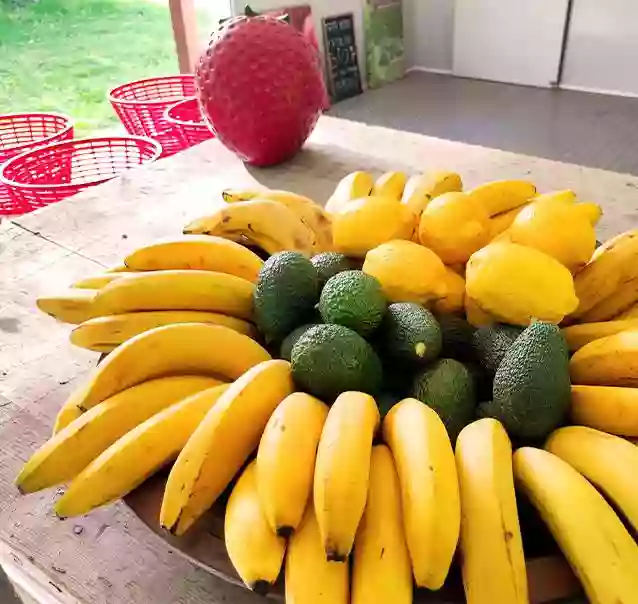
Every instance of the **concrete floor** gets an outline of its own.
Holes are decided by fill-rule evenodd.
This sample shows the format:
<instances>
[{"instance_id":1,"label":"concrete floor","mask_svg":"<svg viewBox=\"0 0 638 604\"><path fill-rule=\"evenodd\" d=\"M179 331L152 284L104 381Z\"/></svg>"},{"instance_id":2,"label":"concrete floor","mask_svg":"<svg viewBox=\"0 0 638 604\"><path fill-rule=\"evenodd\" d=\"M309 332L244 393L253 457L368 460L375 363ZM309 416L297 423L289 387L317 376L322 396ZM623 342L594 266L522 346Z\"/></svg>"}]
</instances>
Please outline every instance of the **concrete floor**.
<instances>
[{"instance_id":1,"label":"concrete floor","mask_svg":"<svg viewBox=\"0 0 638 604\"><path fill-rule=\"evenodd\" d=\"M402 80L382 88L342 102L332 108L331 115L371 124L561 161L638 175L638 99L559 90L551 90L457 78L450 76L418 72L411 72Z\"/></svg>"}]
</instances>

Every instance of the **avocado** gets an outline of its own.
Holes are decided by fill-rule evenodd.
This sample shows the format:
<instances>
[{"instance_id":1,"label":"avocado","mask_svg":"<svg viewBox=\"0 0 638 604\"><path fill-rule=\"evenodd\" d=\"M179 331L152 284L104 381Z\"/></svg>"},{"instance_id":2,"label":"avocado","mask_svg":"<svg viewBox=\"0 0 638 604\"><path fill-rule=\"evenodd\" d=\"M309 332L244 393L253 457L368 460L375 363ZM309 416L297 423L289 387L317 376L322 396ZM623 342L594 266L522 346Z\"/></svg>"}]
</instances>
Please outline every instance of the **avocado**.
<instances>
[{"instance_id":1,"label":"avocado","mask_svg":"<svg viewBox=\"0 0 638 604\"><path fill-rule=\"evenodd\" d=\"M380 324L386 311L386 301L379 281L375 278L357 270L351 270L338 273L327 281L321 293L318 307L324 322L341 325L350 328L365 337L371 335Z\"/></svg>"},{"instance_id":2,"label":"avocado","mask_svg":"<svg viewBox=\"0 0 638 604\"><path fill-rule=\"evenodd\" d=\"M325 324L314 326L301 335L292 348L291 360L292 374L295 382L300 389L316 396L327 403L332 403L337 396L343 392L352 390L364 392L373 395L379 391L382 381L382 365L371 345L357 333L341 325Z\"/></svg>"},{"instance_id":3,"label":"avocado","mask_svg":"<svg viewBox=\"0 0 638 604\"><path fill-rule=\"evenodd\" d=\"M335 252L323 252L312 257L311 260L317 271L319 277L321 288L332 277L338 273L359 268L356 263L352 259L341 253Z\"/></svg>"},{"instance_id":4,"label":"avocado","mask_svg":"<svg viewBox=\"0 0 638 604\"><path fill-rule=\"evenodd\" d=\"M287 335L282 342L279 350L280 358L290 361L291 359L292 348L299 338L309 329L318 323L307 323L296 328Z\"/></svg>"},{"instance_id":5,"label":"avocado","mask_svg":"<svg viewBox=\"0 0 638 604\"><path fill-rule=\"evenodd\" d=\"M434 315L428 310L416 303L402 302L389 305L375 338L384 356L413 364L424 364L433 360L439 355L442 344L442 336L440 327Z\"/></svg>"},{"instance_id":6,"label":"avocado","mask_svg":"<svg viewBox=\"0 0 638 604\"><path fill-rule=\"evenodd\" d=\"M273 254L264 264L259 273L254 295L254 319L257 326L264 336L267 343L280 341L296 327L306 321L319 297L319 280L316 270L309 260L299 252L286 251Z\"/></svg>"},{"instance_id":7,"label":"avocado","mask_svg":"<svg viewBox=\"0 0 638 604\"><path fill-rule=\"evenodd\" d=\"M496 324L485 326L477 328L472 335L471 341L475 359L483 371L488 375L493 377L497 370L506 353L514 342L520 335L524 331L522 327L501 324Z\"/></svg>"},{"instance_id":8,"label":"avocado","mask_svg":"<svg viewBox=\"0 0 638 604\"><path fill-rule=\"evenodd\" d=\"M451 358L462 362L473 360L472 342L472 338L475 328L463 318L452 314L442 314L437 316L442 335L442 345L440 353L442 357Z\"/></svg>"},{"instance_id":9,"label":"avocado","mask_svg":"<svg viewBox=\"0 0 638 604\"><path fill-rule=\"evenodd\" d=\"M461 429L472 421L475 415L476 401L474 383L470 372L463 364L453 359L445 358L438 360L418 374L413 381L411 394L415 398L425 403L436 411L445 425L451 440L454 443Z\"/></svg>"},{"instance_id":10,"label":"avocado","mask_svg":"<svg viewBox=\"0 0 638 604\"><path fill-rule=\"evenodd\" d=\"M559 327L553 324L537 321L528 326L509 348L505 354L495 374L493 386L493 401L481 405L480 414L501 420L511 437L525 441L533 441L544 438L563 422L570 403L570 384L567 346Z\"/></svg>"}]
</instances>

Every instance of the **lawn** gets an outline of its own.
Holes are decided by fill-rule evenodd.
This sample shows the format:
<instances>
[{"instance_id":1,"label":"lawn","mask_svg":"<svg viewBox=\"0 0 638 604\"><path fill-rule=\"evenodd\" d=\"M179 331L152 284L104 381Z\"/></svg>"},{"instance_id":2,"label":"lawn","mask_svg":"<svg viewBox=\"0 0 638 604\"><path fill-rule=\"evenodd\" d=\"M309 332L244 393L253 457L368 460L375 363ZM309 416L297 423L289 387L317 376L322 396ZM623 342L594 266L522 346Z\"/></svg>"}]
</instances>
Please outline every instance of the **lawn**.
<instances>
[{"instance_id":1,"label":"lawn","mask_svg":"<svg viewBox=\"0 0 638 604\"><path fill-rule=\"evenodd\" d=\"M106 97L107 90L115 85L144 77L178 73L167 1L158 0L0 0L0 113L40 110L54 110L73 116L76 122L76 133L83 135L117 126L118 122Z\"/></svg>"}]
</instances>

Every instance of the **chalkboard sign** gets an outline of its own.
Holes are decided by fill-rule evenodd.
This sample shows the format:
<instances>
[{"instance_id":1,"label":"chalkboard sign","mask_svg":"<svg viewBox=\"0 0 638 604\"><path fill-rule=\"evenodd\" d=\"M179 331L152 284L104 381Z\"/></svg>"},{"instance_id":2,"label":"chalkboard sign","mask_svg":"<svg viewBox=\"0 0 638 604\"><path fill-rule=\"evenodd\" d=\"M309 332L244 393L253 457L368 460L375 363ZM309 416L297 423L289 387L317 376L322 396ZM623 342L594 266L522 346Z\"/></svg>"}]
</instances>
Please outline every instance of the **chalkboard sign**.
<instances>
[{"instance_id":1,"label":"chalkboard sign","mask_svg":"<svg viewBox=\"0 0 638 604\"><path fill-rule=\"evenodd\" d=\"M361 80L357 57L353 13L323 18L323 30L328 86L332 99L336 102L362 93Z\"/></svg>"}]
</instances>

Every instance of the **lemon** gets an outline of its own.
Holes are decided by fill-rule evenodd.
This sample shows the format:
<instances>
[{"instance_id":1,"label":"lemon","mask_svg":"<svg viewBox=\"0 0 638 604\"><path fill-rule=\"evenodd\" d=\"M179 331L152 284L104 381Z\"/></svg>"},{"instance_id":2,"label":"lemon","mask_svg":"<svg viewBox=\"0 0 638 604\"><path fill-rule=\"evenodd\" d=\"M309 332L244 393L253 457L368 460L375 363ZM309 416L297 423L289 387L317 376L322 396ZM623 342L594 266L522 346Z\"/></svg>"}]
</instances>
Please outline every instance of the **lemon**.
<instances>
[{"instance_id":1,"label":"lemon","mask_svg":"<svg viewBox=\"0 0 638 604\"><path fill-rule=\"evenodd\" d=\"M471 256L466 269L466 294L477 307L506 323L526 325L535 319L558 323L568 314L574 311L578 305L572 276L568 269L554 258L536 249L509 242L491 243Z\"/></svg>"},{"instance_id":2,"label":"lemon","mask_svg":"<svg viewBox=\"0 0 638 604\"><path fill-rule=\"evenodd\" d=\"M424 210L421 216L419 228L419 237L422 244L434 251L446 264L465 263L474 252L488 243L490 236L490 227L489 216L483 207L466 194L461 192L450 192L439 196L430 202Z\"/></svg>"},{"instance_id":3,"label":"lemon","mask_svg":"<svg viewBox=\"0 0 638 604\"><path fill-rule=\"evenodd\" d=\"M541 200L533 203L521 210L508 230L508 237L510 241L531 247L550 255L573 272L583 267L590 259L595 249L596 239L595 229L588 215L579 209L580 204L558 203L548 200Z\"/></svg>"},{"instance_id":4,"label":"lemon","mask_svg":"<svg viewBox=\"0 0 638 604\"><path fill-rule=\"evenodd\" d=\"M415 218L411 211L398 200L389 197L379 196L372 196L356 199L345 203L333 216L333 242L335 250L350 256L363 257L370 250L385 242L397 239L408 239L412 236L415 226Z\"/></svg>"},{"instance_id":5,"label":"lemon","mask_svg":"<svg viewBox=\"0 0 638 604\"><path fill-rule=\"evenodd\" d=\"M446 268L439 257L432 251L414 242L402 240L395 240L382 244L367 253L363 267L363 272L376 278L381 284L384 293L389 302L409 302L426 303L431 300L442 298L447 295L446 276Z\"/></svg>"}]
</instances>

